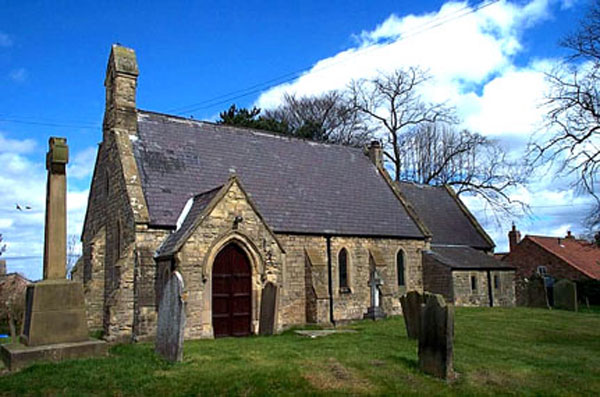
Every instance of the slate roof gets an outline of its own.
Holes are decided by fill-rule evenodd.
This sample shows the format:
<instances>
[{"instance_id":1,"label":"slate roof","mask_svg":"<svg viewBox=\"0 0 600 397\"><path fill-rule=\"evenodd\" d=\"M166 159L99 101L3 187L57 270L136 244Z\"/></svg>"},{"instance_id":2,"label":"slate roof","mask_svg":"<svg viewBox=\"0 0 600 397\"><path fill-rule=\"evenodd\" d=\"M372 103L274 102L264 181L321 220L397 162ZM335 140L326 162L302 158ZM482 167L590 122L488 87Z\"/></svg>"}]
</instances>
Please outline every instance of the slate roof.
<instances>
[{"instance_id":1,"label":"slate roof","mask_svg":"<svg viewBox=\"0 0 600 397\"><path fill-rule=\"evenodd\" d=\"M194 196L192 204L187 214L183 214L185 217L179 229L169 235L167 239L163 243L160 248L158 254L170 253L174 251L177 245L185 239L188 233L192 232L195 222L212 200L221 190L222 186L216 188Z\"/></svg>"},{"instance_id":2,"label":"slate roof","mask_svg":"<svg viewBox=\"0 0 600 397\"><path fill-rule=\"evenodd\" d=\"M491 240L486 239L484 232L479 230L474 221L471 220L465 211L457 201L445 187L416 184L411 182L396 182L401 192L412 205L419 218L429 229L433 235L432 244L463 245L485 250L491 250L494 246Z\"/></svg>"},{"instance_id":3,"label":"slate roof","mask_svg":"<svg viewBox=\"0 0 600 397\"><path fill-rule=\"evenodd\" d=\"M594 244L584 240L580 240L573 238L561 238L545 236L540 236L526 235L524 239L528 239L561 259L584 274L593 279L600 280L600 247Z\"/></svg>"},{"instance_id":4,"label":"slate roof","mask_svg":"<svg viewBox=\"0 0 600 397\"><path fill-rule=\"evenodd\" d=\"M187 200L198 193L225 183L231 172L236 173L267 223L276 232L424 238L420 230L375 167L361 149L305 141L254 130L209 123L138 110L138 135L131 138L152 225L157 226L173 227Z\"/></svg>"},{"instance_id":5,"label":"slate roof","mask_svg":"<svg viewBox=\"0 0 600 397\"><path fill-rule=\"evenodd\" d=\"M438 246L432 245L430 250L422 253L431 257L438 262L455 270L514 270L515 268L504 263L495 258L491 255L486 254L479 250L466 246Z\"/></svg>"}]
</instances>

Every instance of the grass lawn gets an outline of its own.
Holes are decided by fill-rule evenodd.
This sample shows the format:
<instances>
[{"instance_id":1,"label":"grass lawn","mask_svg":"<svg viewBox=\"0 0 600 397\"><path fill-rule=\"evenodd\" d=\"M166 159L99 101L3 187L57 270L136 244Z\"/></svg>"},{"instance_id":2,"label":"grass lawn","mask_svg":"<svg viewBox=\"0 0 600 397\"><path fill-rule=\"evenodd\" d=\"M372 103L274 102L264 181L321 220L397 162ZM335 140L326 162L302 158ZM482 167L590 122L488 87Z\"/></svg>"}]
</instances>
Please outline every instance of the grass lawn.
<instances>
[{"instance_id":1,"label":"grass lawn","mask_svg":"<svg viewBox=\"0 0 600 397\"><path fill-rule=\"evenodd\" d=\"M288 332L278 336L194 341L186 342L183 363L168 364L154 355L152 344L121 345L113 347L109 358L36 365L19 373L0 376L0 395L87 395L91 394L114 395L328 395L363 394L388 395L413 394L423 395L442 394L479 395L486 394L594 395L600 394L600 314L592 312L582 313L540 309L458 308L456 312L455 337L455 369L460 375L457 381L449 383L421 374L417 368L417 343L407 339L402 317L376 322L358 322L348 327L359 331L311 339Z\"/></svg>"}]
</instances>

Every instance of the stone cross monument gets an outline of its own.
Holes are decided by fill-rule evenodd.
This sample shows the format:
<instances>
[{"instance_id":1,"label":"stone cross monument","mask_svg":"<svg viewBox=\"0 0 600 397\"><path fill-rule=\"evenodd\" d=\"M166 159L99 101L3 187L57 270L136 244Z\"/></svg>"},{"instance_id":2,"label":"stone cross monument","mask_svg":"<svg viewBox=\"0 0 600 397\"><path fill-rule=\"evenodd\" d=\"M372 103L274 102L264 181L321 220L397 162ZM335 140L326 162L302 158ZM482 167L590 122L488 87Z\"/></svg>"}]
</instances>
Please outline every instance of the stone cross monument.
<instances>
[{"instance_id":1,"label":"stone cross monument","mask_svg":"<svg viewBox=\"0 0 600 397\"><path fill-rule=\"evenodd\" d=\"M370 288L371 300L371 306L369 307L367 312L364 316L364 318L368 318L374 320L375 320L387 317L380 306L380 287L384 284L378 271L373 269L369 283Z\"/></svg>"},{"instance_id":2,"label":"stone cross monument","mask_svg":"<svg viewBox=\"0 0 600 397\"><path fill-rule=\"evenodd\" d=\"M29 285L26 292L26 301L21 343L0 344L0 356L11 371L20 369L36 361L59 361L63 359L107 354L106 342L89 339L82 283L65 279L66 271L66 168L68 161L68 148L65 138L54 138L49 139L49 149L46 159L46 167L48 172L46 205L43 280Z\"/></svg>"}]
</instances>

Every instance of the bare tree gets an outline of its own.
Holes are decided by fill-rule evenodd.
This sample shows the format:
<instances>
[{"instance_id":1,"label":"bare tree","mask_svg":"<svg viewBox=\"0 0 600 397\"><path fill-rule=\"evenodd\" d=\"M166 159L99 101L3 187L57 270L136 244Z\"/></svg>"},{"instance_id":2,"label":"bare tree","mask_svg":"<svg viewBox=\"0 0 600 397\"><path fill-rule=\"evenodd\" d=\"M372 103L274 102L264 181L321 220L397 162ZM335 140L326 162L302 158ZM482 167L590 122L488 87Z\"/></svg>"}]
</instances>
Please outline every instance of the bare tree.
<instances>
[{"instance_id":1,"label":"bare tree","mask_svg":"<svg viewBox=\"0 0 600 397\"><path fill-rule=\"evenodd\" d=\"M79 236L74 234L69 234L67 241L67 256L66 273L68 278L70 278L71 273L78 259L81 254Z\"/></svg>"},{"instance_id":2,"label":"bare tree","mask_svg":"<svg viewBox=\"0 0 600 397\"><path fill-rule=\"evenodd\" d=\"M369 80L365 79L351 82L349 89L353 107L377 126L379 132L384 138L384 155L391 163L394 169L395 180L400 180L402 156L402 136L418 126L429 123L442 122L452 122L456 121L453 110L443 104L435 104L426 102L421 96L419 91L430 78L427 73L416 67L411 67L407 69L399 69L390 74L381 74L377 77Z\"/></svg>"},{"instance_id":3,"label":"bare tree","mask_svg":"<svg viewBox=\"0 0 600 397\"><path fill-rule=\"evenodd\" d=\"M526 209L523 203L510 197L508 193L511 189L523 184L525 180L525 172L521 164L509 160L505 151L497 141L466 130L458 131L452 126L444 123L430 123L421 125L399 137L399 155L401 160L397 169L400 180L408 180L423 184L452 186L458 195L467 194L483 198L495 214L504 213L517 213Z\"/></svg>"},{"instance_id":4,"label":"bare tree","mask_svg":"<svg viewBox=\"0 0 600 397\"><path fill-rule=\"evenodd\" d=\"M550 138L531 143L529 157L533 164L551 163L558 166L560 172L576 176L575 185L595 198L598 205L591 217L590 226L600 226L600 199L597 194L598 186L597 178L600 165L600 96L598 90L600 67L600 1L596 1L580 24L578 30L565 38L561 44L571 52L564 62L547 75L551 87L547 96L546 106L548 110L546 120L545 130L550 132Z\"/></svg>"},{"instance_id":5,"label":"bare tree","mask_svg":"<svg viewBox=\"0 0 600 397\"><path fill-rule=\"evenodd\" d=\"M3 238L3 236L1 232L0 234L0 255L1 257L3 253L6 252L6 244L2 244Z\"/></svg>"},{"instance_id":6,"label":"bare tree","mask_svg":"<svg viewBox=\"0 0 600 397\"><path fill-rule=\"evenodd\" d=\"M367 124L364 119L348 101L343 93L338 91L331 91L319 96L306 96L298 97L288 94L284 95L283 102L277 109L264 111L264 118L275 120L289 127L289 134L299 137L324 142L355 146L362 146L370 140L372 131Z\"/></svg>"}]
</instances>

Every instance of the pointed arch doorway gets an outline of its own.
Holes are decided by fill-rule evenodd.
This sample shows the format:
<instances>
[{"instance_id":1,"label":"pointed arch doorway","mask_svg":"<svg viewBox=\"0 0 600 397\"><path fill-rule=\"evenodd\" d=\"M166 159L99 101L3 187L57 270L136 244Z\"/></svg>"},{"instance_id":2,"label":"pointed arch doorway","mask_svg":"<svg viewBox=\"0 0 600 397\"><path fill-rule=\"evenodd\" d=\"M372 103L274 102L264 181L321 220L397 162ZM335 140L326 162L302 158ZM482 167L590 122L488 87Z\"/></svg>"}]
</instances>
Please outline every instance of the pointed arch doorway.
<instances>
[{"instance_id":1,"label":"pointed arch doorway","mask_svg":"<svg viewBox=\"0 0 600 397\"><path fill-rule=\"evenodd\" d=\"M215 338L230 336L240 337L251 335L251 308L252 304L251 293L251 266L247 255L236 243L230 243L223 248L215 258L212 273L212 323Z\"/></svg>"}]
</instances>

